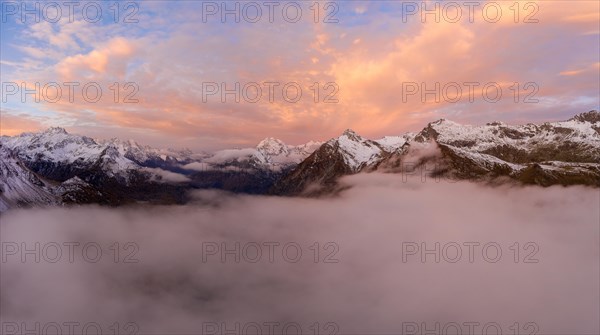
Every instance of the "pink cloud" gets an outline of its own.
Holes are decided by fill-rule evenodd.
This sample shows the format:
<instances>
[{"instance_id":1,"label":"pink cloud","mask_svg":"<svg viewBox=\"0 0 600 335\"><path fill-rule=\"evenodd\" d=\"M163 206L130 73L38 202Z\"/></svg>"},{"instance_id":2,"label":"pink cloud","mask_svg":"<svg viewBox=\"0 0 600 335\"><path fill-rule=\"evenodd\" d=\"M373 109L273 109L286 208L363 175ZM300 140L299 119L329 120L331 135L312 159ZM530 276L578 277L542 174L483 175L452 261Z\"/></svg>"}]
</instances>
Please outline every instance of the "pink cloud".
<instances>
[{"instance_id":1,"label":"pink cloud","mask_svg":"<svg viewBox=\"0 0 600 335\"><path fill-rule=\"evenodd\" d=\"M71 43L56 43L58 33L81 38L89 48L66 53L45 70L27 70L17 74L29 81L96 81L106 90L101 100L93 104L78 99L73 103L64 100L45 107L87 126L91 124L108 132L130 133L135 136L146 131L157 142L173 142L198 148L226 147L232 145L253 145L266 136L275 136L291 143L302 143L311 139L324 140L350 127L372 138L419 129L432 119L446 117L469 123L485 122L497 119L508 122L553 117L579 112L597 106L571 105L581 96L597 96L598 61L593 53L586 52L599 46L588 33L598 28L593 23L599 5L595 2L582 2L578 7L564 3L539 1L536 24L515 23L509 7L514 3L500 3L505 14L498 23L489 23L480 19L470 24L465 17L458 23L438 23L402 22L401 18L368 9L362 16L372 15L372 20L360 25L299 23L293 26L264 24L248 25L203 25L194 11L173 13L179 20L165 21L165 14L156 19L166 28L162 31L148 22L142 24L149 31L140 37L127 36L124 32L108 34L105 27L94 28L87 26L79 34L68 25L47 36L39 29L34 29L39 38L46 38L63 52ZM296 103L286 102L280 97L271 102L264 99L256 103L221 103L217 100L202 102L202 82L244 83L265 81L298 82L304 91L303 99ZM482 84L475 90L476 102L468 102L466 90L460 103L436 102L430 95L424 102L416 95L404 103L402 99L403 84L408 82L424 83L429 87L452 83L477 82ZM136 104L115 103L109 86L116 82L136 82L139 87ZM330 81L338 84L338 104L313 103L311 87L316 81L322 86ZM513 103L511 87L515 81L519 83L519 96L521 100L530 92L523 87L526 82L537 83L539 104ZM489 82L498 82L504 93L502 100L494 104L482 100L482 85ZM533 1L519 2L521 7Z\"/></svg>"}]
</instances>

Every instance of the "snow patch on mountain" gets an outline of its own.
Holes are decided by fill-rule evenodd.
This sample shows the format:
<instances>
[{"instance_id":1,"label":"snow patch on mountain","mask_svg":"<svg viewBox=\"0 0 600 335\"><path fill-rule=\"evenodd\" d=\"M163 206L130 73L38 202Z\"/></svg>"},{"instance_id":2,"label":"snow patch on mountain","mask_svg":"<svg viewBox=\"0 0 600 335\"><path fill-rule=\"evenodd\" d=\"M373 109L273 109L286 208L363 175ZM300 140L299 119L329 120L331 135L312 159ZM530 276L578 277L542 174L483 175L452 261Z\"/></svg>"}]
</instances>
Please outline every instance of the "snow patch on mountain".
<instances>
[{"instance_id":1,"label":"snow patch on mountain","mask_svg":"<svg viewBox=\"0 0 600 335\"><path fill-rule=\"evenodd\" d=\"M332 146L337 148L343 156L345 162L352 170L357 171L362 167L371 165L379 160L385 152L381 146L376 142L371 140L365 139L349 128L339 137L331 140L327 143Z\"/></svg>"},{"instance_id":2,"label":"snow patch on mountain","mask_svg":"<svg viewBox=\"0 0 600 335\"><path fill-rule=\"evenodd\" d=\"M281 155L285 156L289 154L289 150L287 145L283 141L273 138L266 138L258 144L257 148L256 146L257 151L264 155L266 157L277 156L281 156Z\"/></svg>"},{"instance_id":3,"label":"snow patch on mountain","mask_svg":"<svg viewBox=\"0 0 600 335\"><path fill-rule=\"evenodd\" d=\"M415 134L413 133L408 133L401 136L386 136L382 138L374 141L377 143L388 152L392 152L400 149L414 138Z\"/></svg>"},{"instance_id":4,"label":"snow patch on mountain","mask_svg":"<svg viewBox=\"0 0 600 335\"><path fill-rule=\"evenodd\" d=\"M26 133L12 137L4 136L0 139L0 143L7 148L16 151L21 158L26 159L46 160L54 162L72 163L77 160L91 162L95 161L106 148L88 137L68 134L64 129L55 127L39 133Z\"/></svg>"},{"instance_id":5,"label":"snow patch on mountain","mask_svg":"<svg viewBox=\"0 0 600 335\"><path fill-rule=\"evenodd\" d=\"M10 208L37 205L48 205L58 203L58 199L52 192L52 188L43 181L34 173L26 168L16 155L6 148L0 146L0 212L5 211Z\"/></svg>"},{"instance_id":6,"label":"snow patch on mountain","mask_svg":"<svg viewBox=\"0 0 600 335\"><path fill-rule=\"evenodd\" d=\"M128 140L124 141L115 138L108 140L97 140L98 143L107 146L116 147L121 155L139 164L145 164L151 161L170 161L174 162L185 163L199 157L205 157L206 153L195 154L188 149L181 150L154 148L146 145L142 145L133 140Z\"/></svg>"},{"instance_id":7,"label":"snow patch on mountain","mask_svg":"<svg viewBox=\"0 0 600 335\"><path fill-rule=\"evenodd\" d=\"M286 145L283 141L273 138L266 138L258 144L256 148L231 149L221 150L216 152L210 156L201 160L201 163L208 164L209 166L193 163L185 165L184 167L202 171L214 169L214 165L223 165L236 163L241 164L247 164L259 168L270 170L277 171L290 166L298 164L309 156L313 152L321 146L321 142L311 142L301 145L296 146Z\"/></svg>"},{"instance_id":8,"label":"snow patch on mountain","mask_svg":"<svg viewBox=\"0 0 600 335\"><path fill-rule=\"evenodd\" d=\"M492 170L496 165L505 166L509 167L515 172L522 170L525 166L525 165L510 163L491 155L475 152L469 151L461 148L450 146L446 146L460 156L468 158L479 166L484 168L488 170Z\"/></svg>"},{"instance_id":9,"label":"snow patch on mountain","mask_svg":"<svg viewBox=\"0 0 600 335\"><path fill-rule=\"evenodd\" d=\"M435 131L437 142L463 147L467 147L471 150L481 152L500 145L505 145L527 149L538 145L555 143L559 141L567 141L596 147L600 146L600 133L594 128L592 123L575 120L547 123L540 125L531 124L516 126L509 126L502 123L496 122L481 126L463 125L444 119L430 123L429 127Z\"/></svg>"}]
</instances>

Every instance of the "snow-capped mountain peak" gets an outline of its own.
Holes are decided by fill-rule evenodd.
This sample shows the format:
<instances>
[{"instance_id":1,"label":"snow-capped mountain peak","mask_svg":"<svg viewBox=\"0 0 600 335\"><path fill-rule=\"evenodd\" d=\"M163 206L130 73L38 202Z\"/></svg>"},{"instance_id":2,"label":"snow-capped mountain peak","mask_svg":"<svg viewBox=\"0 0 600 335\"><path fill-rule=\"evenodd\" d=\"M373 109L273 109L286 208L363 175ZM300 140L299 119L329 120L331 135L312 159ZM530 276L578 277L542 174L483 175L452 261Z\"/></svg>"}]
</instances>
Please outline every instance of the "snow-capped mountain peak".
<instances>
[{"instance_id":1,"label":"snow-capped mountain peak","mask_svg":"<svg viewBox=\"0 0 600 335\"><path fill-rule=\"evenodd\" d=\"M208 164L201 166L222 167L229 164L237 167L258 169L263 170L278 171L298 164L302 161L318 148L323 143L315 142L310 142L302 145L296 146L287 145L281 140L270 137L263 140L254 148L250 148L228 149L217 151L200 159L201 163Z\"/></svg>"},{"instance_id":2,"label":"snow-capped mountain peak","mask_svg":"<svg viewBox=\"0 0 600 335\"><path fill-rule=\"evenodd\" d=\"M337 149L343 157L346 164L353 170L358 171L361 167L370 165L380 159L385 152L383 148L376 142L371 140L365 139L352 130L348 128L340 137L332 139L326 143Z\"/></svg>"},{"instance_id":3,"label":"snow-capped mountain peak","mask_svg":"<svg viewBox=\"0 0 600 335\"><path fill-rule=\"evenodd\" d=\"M44 131L44 133L49 134L68 134L68 133L65 128L59 127L50 127Z\"/></svg>"},{"instance_id":4,"label":"snow-capped mountain peak","mask_svg":"<svg viewBox=\"0 0 600 335\"><path fill-rule=\"evenodd\" d=\"M271 156L286 155L289 153L288 146L281 140L270 137L260 142L257 147L257 150L267 156Z\"/></svg>"},{"instance_id":5,"label":"snow-capped mountain peak","mask_svg":"<svg viewBox=\"0 0 600 335\"><path fill-rule=\"evenodd\" d=\"M569 121L589 122L592 123L600 123L600 112L595 110L579 114L568 120Z\"/></svg>"},{"instance_id":6,"label":"snow-capped mountain peak","mask_svg":"<svg viewBox=\"0 0 600 335\"><path fill-rule=\"evenodd\" d=\"M559 141L568 141L580 145L592 145L597 146L600 141L600 133L594 125L595 120L600 120L600 114L596 112L589 112L578 115L568 121L554 122L549 122L539 125L532 124L512 126L499 122L493 122L481 126L463 125L449 120L437 121L431 123L417 136L427 140L434 139L440 143L461 147L466 147L479 152L485 152L499 146L518 148L522 148L528 151L550 145Z\"/></svg>"},{"instance_id":7,"label":"snow-capped mountain peak","mask_svg":"<svg viewBox=\"0 0 600 335\"><path fill-rule=\"evenodd\" d=\"M564 185L579 184L599 186L600 179L600 112L592 111L577 115L566 121L511 126L501 122L493 122L478 126L466 125L443 119L430 123L417 134L409 133L399 136L389 136L376 140L368 140L349 128L339 136L324 143L314 141L294 147L270 136L256 146L244 149L221 150L211 154L197 154L169 149L157 149L129 140L98 140L68 133L64 128L55 127L42 132L0 137L0 212L11 207L32 204L77 203L113 203L130 199L144 201L150 198L145 190L154 190L158 199L181 202L181 191L170 187L222 187L227 190L270 192L277 194L299 194L310 184L333 185L340 176L374 170L396 173L404 171L403 163L434 164L438 173L446 177L459 179L507 177L527 184L550 185L560 184ZM244 174L240 180L231 179L231 174L241 170ZM425 144L433 144L435 151L428 151L421 148Z\"/></svg>"},{"instance_id":8,"label":"snow-capped mountain peak","mask_svg":"<svg viewBox=\"0 0 600 335\"><path fill-rule=\"evenodd\" d=\"M363 139L360 135L353 130L351 129L346 129L342 134L342 136L345 136L352 140L359 141Z\"/></svg>"}]
</instances>

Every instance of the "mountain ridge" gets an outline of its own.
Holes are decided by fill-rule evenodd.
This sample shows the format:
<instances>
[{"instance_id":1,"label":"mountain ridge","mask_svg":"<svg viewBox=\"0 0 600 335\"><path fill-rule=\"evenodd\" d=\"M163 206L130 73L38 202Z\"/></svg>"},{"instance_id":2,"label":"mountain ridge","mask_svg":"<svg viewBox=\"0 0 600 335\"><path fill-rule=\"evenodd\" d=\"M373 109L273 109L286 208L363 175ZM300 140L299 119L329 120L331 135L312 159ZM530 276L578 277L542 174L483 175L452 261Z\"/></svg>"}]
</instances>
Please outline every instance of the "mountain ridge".
<instances>
[{"instance_id":1,"label":"mountain ridge","mask_svg":"<svg viewBox=\"0 0 600 335\"><path fill-rule=\"evenodd\" d=\"M324 142L312 142L294 147L269 136L252 148L219 150L213 153L194 153L189 150L157 149L129 140L95 140L86 136L70 134L64 128L52 127L42 132L0 137L0 157L3 161L0 172L0 209L33 205L49 205L71 203L97 203L113 205L144 202L157 203L185 203L187 190L203 188L217 188L233 192L280 195L317 195L334 192L340 176L372 172L414 174L416 168L422 175L461 180L489 181L503 178L519 183L545 186L581 184L600 187L600 113L591 110L564 121L512 126L501 122L492 122L479 126L463 125L449 120L441 119L428 123L420 132L385 137L377 140L366 139L349 128L339 136Z\"/></svg>"}]
</instances>

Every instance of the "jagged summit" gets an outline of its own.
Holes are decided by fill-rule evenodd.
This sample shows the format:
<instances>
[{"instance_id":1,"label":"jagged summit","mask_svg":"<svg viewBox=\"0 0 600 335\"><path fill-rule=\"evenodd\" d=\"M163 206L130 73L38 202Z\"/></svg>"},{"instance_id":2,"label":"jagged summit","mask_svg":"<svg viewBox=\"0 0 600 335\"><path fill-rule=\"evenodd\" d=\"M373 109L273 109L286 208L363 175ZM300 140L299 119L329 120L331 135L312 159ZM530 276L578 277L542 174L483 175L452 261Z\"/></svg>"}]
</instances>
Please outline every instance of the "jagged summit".
<instances>
[{"instance_id":1,"label":"jagged summit","mask_svg":"<svg viewBox=\"0 0 600 335\"><path fill-rule=\"evenodd\" d=\"M361 143L365 142L365 138L364 138L352 129L346 129L342 134L340 137L332 139L332 141L337 141L341 143L348 143L350 142Z\"/></svg>"},{"instance_id":2,"label":"jagged summit","mask_svg":"<svg viewBox=\"0 0 600 335\"><path fill-rule=\"evenodd\" d=\"M331 139L326 144L338 152L351 170L357 170L364 166L370 165L383 155L383 148L376 142L371 140L365 139L351 129L346 129L340 137Z\"/></svg>"},{"instance_id":3,"label":"jagged summit","mask_svg":"<svg viewBox=\"0 0 600 335\"><path fill-rule=\"evenodd\" d=\"M520 125L508 125L501 122L493 122L478 126L461 124L444 119L428 123L420 132L372 140L364 138L351 129L324 143L312 141L302 145L292 146L270 136L251 148L222 150L209 154L197 154L169 149L155 149L130 140L122 141L118 139L101 141L69 133L62 127L52 127L42 132L0 137L0 211L23 204L105 203L114 205L124 201L164 200L170 203L180 203L187 188L220 188L235 192L287 194L300 194L308 185L335 186L337 178L350 174L375 171L401 173L404 163L421 164L430 160L437 174L446 178L488 180L500 177L519 182L546 186L579 184L600 187L600 113L596 110L579 114L567 121ZM166 184L176 181L178 189Z\"/></svg>"},{"instance_id":4,"label":"jagged summit","mask_svg":"<svg viewBox=\"0 0 600 335\"><path fill-rule=\"evenodd\" d=\"M439 119L429 123L429 125L440 125L446 122L452 122L444 118L441 118Z\"/></svg>"},{"instance_id":5,"label":"jagged summit","mask_svg":"<svg viewBox=\"0 0 600 335\"><path fill-rule=\"evenodd\" d=\"M60 127L50 127L44 131L44 133L49 134L70 134L64 128Z\"/></svg>"},{"instance_id":6,"label":"jagged summit","mask_svg":"<svg viewBox=\"0 0 600 335\"><path fill-rule=\"evenodd\" d=\"M276 147L286 147L287 145L282 141L278 139L272 137L268 137L261 141L257 146L257 148L261 148Z\"/></svg>"},{"instance_id":7,"label":"jagged summit","mask_svg":"<svg viewBox=\"0 0 600 335\"><path fill-rule=\"evenodd\" d=\"M441 118L433 122L431 122L427 125L438 126L449 126L462 125L459 123L445 118Z\"/></svg>"},{"instance_id":8,"label":"jagged summit","mask_svg":"<svg viewBox=\"0 0 600 335\"><path fill-rule=\"evenodd\" d=\"M600 114L597 110L593 110L591 111L579 114L568 120L571 121L588 122L592 123L596 123L600 122Z\"/></svg>"},{"instance_id":9,"label":"jagged summit","mask_svg":"<svg viewBox=\"0 0 600 335\"><path fill-rule=\"evenodd\" d=\"M280 140L273 137L267 137L258 144L258 146L259 146L270 143L284 143L284 142Z\"/></svg>"},{"instance_id":10,"label":"jagged summit","mask_svg":"<svg viewBox=\"0 0 600 335\"><path fill-rule=\"evenodd\" d=\"M266 161L270 161L270 158L274 156L288 155L289 153L288 145L287 145L282 141L278 139L272 138L274 137L269 137L260 142L256 148L259 152L265 156Z\"/></svg>"},{"instance_id":11,"label":"jagged summit","mask_svg":"<svg viewBox=\"0 0 600 335\"><path fill-rule=\"evenodd\" d=\"M360 137L354 130L347 128L349 129L347 129L341 134L343 135L351 137L351 136L356 137Z\"/></svg>"}]
</instances>

